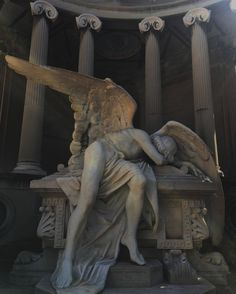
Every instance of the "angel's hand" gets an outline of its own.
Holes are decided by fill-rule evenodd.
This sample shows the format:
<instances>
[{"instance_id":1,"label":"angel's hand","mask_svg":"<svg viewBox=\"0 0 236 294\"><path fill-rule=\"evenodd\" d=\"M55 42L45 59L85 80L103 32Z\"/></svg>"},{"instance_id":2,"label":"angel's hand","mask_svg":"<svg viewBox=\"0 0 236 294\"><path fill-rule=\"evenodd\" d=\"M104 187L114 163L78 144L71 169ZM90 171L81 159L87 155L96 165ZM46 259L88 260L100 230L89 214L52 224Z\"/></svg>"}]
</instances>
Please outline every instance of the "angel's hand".
<instances>
[{"instance_id":1,"label":"angel's hand","mask_svg":"<svg viewBox=\"0 0 236 294\"><path fill-rule=\"evenodd\" d=\"M203 172L190 162L184 161L181 164L181 165L180 169L186 174L191 174L199 178L203 181L211 182L211 181Z\"/></svg>"}]
</instances>

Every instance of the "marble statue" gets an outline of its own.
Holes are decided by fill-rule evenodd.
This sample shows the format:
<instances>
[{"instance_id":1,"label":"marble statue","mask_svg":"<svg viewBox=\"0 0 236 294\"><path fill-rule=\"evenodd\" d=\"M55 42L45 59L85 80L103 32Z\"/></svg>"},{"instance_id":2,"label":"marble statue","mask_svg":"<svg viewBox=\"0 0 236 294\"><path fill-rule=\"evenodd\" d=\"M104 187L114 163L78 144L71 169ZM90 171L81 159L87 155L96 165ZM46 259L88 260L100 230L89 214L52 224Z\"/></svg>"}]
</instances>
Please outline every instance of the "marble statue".
<instances>
[{"instance_id":1,"label":"marble statue","mask_svg":"<svg viewBox=\"0 0 236 294\"><path fill-rule=\"evenodd\" d=\"M206 145L196 134L182 124L173 121L169 122L151 136L144 131L133 128L132 121L136 108L136 103L128 93L109 79L102 80L65 70L35 65L11 56L6 56L7 64L18 73L70 96L71 105L74 111L75 125L72 142L70 147L72 155L70 159L64 176L58 177L58 183L70 201L72 209L67 229L65 249L59 256L56 269L51 278L52 284L58 293L97 293L104 288L107 274L110 266L114 265L119 252L120 242L128 248L131 260L139 265L144 265L145 261L138 248L136 234L142 216L155 232L158 227L159 214L156 176L152 168L154 164L158 167L166 165L175 167L183 174L196 176L202 181L219 183L218 177L214 162ZM209 223L210 233L213 244L218 244L222 236L223 216L223 198L219 187L219 192L209 210L211 217ZM194 235L199 236L197 230Z\"/></svg>"}]
</instances>

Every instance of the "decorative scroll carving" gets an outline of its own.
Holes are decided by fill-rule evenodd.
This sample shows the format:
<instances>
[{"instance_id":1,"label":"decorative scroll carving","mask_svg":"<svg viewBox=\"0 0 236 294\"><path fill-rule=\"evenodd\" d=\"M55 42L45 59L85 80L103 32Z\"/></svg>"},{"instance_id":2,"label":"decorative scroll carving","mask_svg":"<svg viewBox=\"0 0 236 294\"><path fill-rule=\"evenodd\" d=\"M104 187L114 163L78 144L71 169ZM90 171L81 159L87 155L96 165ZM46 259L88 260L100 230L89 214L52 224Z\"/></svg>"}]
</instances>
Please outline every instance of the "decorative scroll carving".
<instances>
[{"instance_id":1,"label":"decorative scroll carving","mask_svg":"<svg viewBox=\"0 0 236 294\"><path fill-rule=\"evenodd\" d=\"M195 8L191 10L184 16L183 21L186 27L188 27L194 24L196 21L201 22L209 22L210 18L211 11L205 8Z\"/></svg>"},{"instance_id":2,"label":"decorative scroll carving","mask_svg":"<svg viewBox=\"0 0 236 294\"><path fill-rule=\"evenodd\" d=\"M207 213L207 209L205 208L192 208L191 221L192 233L192 237L194 241L201 241L209 238L209 231L208 226L204 218L204 217Z\"/></svg>"},{"instance_id":3,"label":"decorative scroll carving","mask_svg":"<svg viewBox=\"0 0 236 294\"><path fill-rule=\"evenodd\" d=\"M204 217L207 211L203 200L186 200L181 199L177 200L168 200L168 202L163 202L162 205L164 208L162 213L161 211L161 216L157 238L157 249L193 249L197 244L200 249L202 245L202 240L206 240L209 236L209 232L208 227L205 221ZM181 239L167 237L166 232L167 227L165 216L167 208L170 207L174 208L174 204L176 209L176 214L178 211L182 215L181 219L182 227L183 234ZM198 242L198 244L195 243Z\"/></svg>"},{"instance_id":4,"label":"decorative scroll carving","mask_svg":"<svg viewBox=\"0 0 236 294\"><path fill-rule=\"evenodd\" d=\"M33 15L40 15L45 14L45 15L49 20L54 21L56 20L58 16L58 12L54 6L48 2L47 1L39 0L38 1L32 2L30 3L31 7L32 16Z\"/></svg>"},{"instance_id":5,"label":"decorative scroll carving","mask_svg":"<svg viewBox=\"0 0 236 294\"><path fill-rule=\"evenodd\" d=\"M38 237L43 238L53 238L55 235L55 216L54 207L52 206L44 206L40 207L40 212L42 212L42 216L37 229L37 233Z\"/></svg>"},{"instance_id":6,"label":"decorative scroll carving","mask_svg":"<svg viewBox=\"0 0 236 294\"><path fill-rule=\"evenodd\" d=\"M100 31L101 27L102 27L102 23L99 18L94 15L90 14L81 14L80 16L76 17L76 22L78 29L85 28L89 27L89 28L94 30L96 31Z\"/></svg>"},{"instance_id":7,"label":"decorative scroll carving","mask_svg":"<svg viewBox=\"0 0 236 294\"><path fill-rule=\"evenodd\" d=\"M38 261L42 256L42 254L32 252L28 251L21 251L17 256L16 260L14 262L15 265L25 265L34 263Z\"/></svg>"},{"instance_id":8,"label":"decorative scroll carving","mask_svg":"<svg viewBox=\"0 0 236 294\"><path fill-rule=\"evenodd\" d=\"M156 16L150 16L152 17L147 17L140 22L139 25L139 29L141 33L143 33L147 32L151 29L152 29L156 31L162 31L164 29L165 21L160 18Z\"/></svg>"},{"instance_id":9,"label":"decorative scroll carving","mask_svg":"<svg viewBox=\"0 0 236 294\"><path fill-rule=\"evenodd\" d=\"M37 229L37 234L39 238L45 239L49 239L53 240L53 248L64 248L65 242L65 228L68 222L68 211L69 207L66 204L66 199L61 197L57 198L58 197L52 198L44 198L43 200L42 207L40 207L40 212L42 212L42 216Z\"/></svg>"}]
</instances>

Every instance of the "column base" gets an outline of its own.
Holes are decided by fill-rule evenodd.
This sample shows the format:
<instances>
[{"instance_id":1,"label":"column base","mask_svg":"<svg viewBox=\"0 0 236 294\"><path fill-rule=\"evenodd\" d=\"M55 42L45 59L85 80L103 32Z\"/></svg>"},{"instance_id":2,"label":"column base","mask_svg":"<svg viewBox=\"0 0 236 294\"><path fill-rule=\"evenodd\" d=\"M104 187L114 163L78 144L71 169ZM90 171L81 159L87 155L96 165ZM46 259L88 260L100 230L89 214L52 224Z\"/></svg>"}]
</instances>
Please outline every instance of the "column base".
<instances>
[{"instance_id":1,"label":"column base","mask_svg":"<svg viewBox=\"0 0 236 294\"><path fill-rule=\"evenodd\" d=\"M24 174L36 175L41 176L45 176L46 174L46 172L38 165L32 162L18 162L16 167L13 169L13 173Z\"/></svg>"}]
</instances>

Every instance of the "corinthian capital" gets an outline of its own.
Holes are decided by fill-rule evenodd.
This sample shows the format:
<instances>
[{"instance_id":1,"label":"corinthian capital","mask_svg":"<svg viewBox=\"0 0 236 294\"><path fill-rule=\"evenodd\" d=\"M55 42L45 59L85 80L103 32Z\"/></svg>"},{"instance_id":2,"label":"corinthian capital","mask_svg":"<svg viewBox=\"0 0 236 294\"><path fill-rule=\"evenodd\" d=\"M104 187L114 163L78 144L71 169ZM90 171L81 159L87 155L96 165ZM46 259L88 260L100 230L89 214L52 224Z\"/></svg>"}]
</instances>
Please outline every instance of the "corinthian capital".
<instances>
[{"instance_id":1,"label":"corinthian capital","mask_svg":"<svg viewBox=\"0 0 236 294\"><path fill-rule=\"evenodd\" d=\"M162 31L164 27L165 23L165 21L160 18L156 16L149 16L151 17L147 17L140 22L139 25L139 29L141 33L143 33L147 32L151 29L155 30L156 31Z\"/></svg>"},{"instance_id":2,"label":"corinthian capital","mask_svg":"<svg viewBox=\"0 0 236 294\"><path fill-rule=\"evenodd\" d=\"M183 21L186 27L188 27L192 25L197 21L198 22L209 22L210 18L211 11L205 8L195 8L191 10L183 17Z\"/></svg>"},{"instance_id":3,"label":"corinthian capital","mask_svg":"<svg viewBox=\"0 0 236 294\"><path fill-rule=\"evenodd\" d=\"M42 0L38 0L34 2L30 2L31 9L32 15L43 15L43 14L50 20L55 21L58 16L58 12L54 6L46 1Z\"/></svg>"},{"instance_id":4,"label":"corinthian capital","mask_svg":"<svg viewBox=\"0 0 236 294\"><path fill-rule=\"evenodd\" d=\"M94 15L90 14L81 14L80 16L76 17L76 22L78 29L85 28L89 27L89 28L94 30L96 31L100 31L101 27L102 27L102 23L99 18Z\"/></svg>"}]
</instances>

